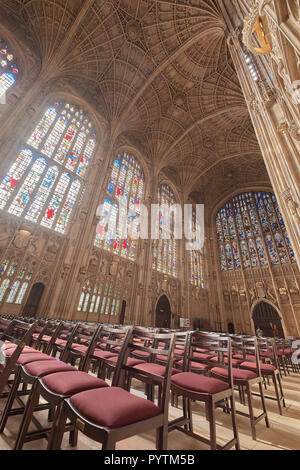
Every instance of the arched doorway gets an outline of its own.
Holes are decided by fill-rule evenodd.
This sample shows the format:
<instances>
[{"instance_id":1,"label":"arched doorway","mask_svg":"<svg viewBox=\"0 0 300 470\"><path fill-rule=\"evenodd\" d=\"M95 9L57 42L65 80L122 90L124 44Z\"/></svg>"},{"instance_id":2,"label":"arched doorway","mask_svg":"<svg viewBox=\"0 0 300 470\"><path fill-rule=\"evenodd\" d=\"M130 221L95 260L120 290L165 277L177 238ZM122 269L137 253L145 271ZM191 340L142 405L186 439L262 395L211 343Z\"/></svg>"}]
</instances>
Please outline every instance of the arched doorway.
<instances>
[{"instance_id":1,"label":"arched doorway","mask_svg":"<svg viewBox=\"0 0 300 470\"><path fill-rule=\"evenodd\" d=\"M29 295L25 306L23 310L23 314L27 316L31 316L34 317L37 313L39 305L40 302L45 288L44 284L40 283L36 283L38 284L34 284L31 290Z\"/></svg>"},{"instance_id":2,"label":"arched doorway","mask_svg":"<svg viewBox=\"0 0 300 470\"><path fill-rule=\"evenodd\" d=\"M155 326L158 328L171 328L171 307L168 299L164 294L159 300L157 304L156 311L156 321Z\"/></svg>"},{"instance_id":3,"label":"arched doorway","mask_svg":"<svg viewBox=\"0 0 300 470\"><path fill-rule=\"evenodd\" d=\"M252 316L255 328L255 332L259 327L263 332L263 336L268 337L277 337L284 338L284 334L282 326L281 318L278 312L272 305L264 301L260 301L254 308Z\"/></svg>"},{"instance_id":4,"label":"arched doorway","mask_svg":"<svg viewBox=\"0 0 300 470\"><path fill-rule=\"evenodd\" d=\"M235 328L233 323L231 322L229 323L228 324L228 331L230 334L234 334L235 332Z\"/></svg>"}]
</instances>

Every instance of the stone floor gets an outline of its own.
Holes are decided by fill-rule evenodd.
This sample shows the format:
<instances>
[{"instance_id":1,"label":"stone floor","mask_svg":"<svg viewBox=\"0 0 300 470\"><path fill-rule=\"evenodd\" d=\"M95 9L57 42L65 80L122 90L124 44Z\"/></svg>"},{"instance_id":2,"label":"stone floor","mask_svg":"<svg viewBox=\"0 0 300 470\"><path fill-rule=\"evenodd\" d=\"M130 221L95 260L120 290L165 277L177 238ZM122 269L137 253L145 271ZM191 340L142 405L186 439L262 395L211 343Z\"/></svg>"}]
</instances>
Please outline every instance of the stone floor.
<instances>
[{"instance_id":1,"label":"stone floor","mask_svg":"<svg viewBox=\"0 0 300 470\"><path fill-rule=\"evenodd\" d=\"M286 408L280 417L276 402L272 400L267 400L267 405L270 424L270 429L266 428L264 420L257 424L257 438L255 442L251 436L249 419L238 415L238 422L241 448L247 450L300 450L300 374L292 374L283 378L283 383L286 400ZM176 430L169 434L169 450L203 450L208 448L206 445ZM149 432L123 441L118 443L117 450L155 450L155 432ZM21 416L9 417L5 431L0 437L0 450L9 450L13 448ZM218 442L221 444L232 438L230 417L218 409L217 414L217 430ZM194 431L200 434L208 436L208 424L205 418L203 404L193 403ZM77 450L99 450L99 445L80 434ZM24 450L41 450L46 449L47 442L44 438L24 445ZM41 423L47 423L47 412L43 411L36 414ZM170 419L180 416L180 410L170 406ZM133 382L134 392L142 396L143 390L138 383ZM63 450L75 450L68 445L68 435L66 434L63 443ZM259 412L259 399L255 397L254 402L257 413ZM4 408L5 400L0 399L0 411ZM243 411L248 410L237 402L237 408ZM272 387L265 393L272 396Z\"/></svg>"}]
</instances>

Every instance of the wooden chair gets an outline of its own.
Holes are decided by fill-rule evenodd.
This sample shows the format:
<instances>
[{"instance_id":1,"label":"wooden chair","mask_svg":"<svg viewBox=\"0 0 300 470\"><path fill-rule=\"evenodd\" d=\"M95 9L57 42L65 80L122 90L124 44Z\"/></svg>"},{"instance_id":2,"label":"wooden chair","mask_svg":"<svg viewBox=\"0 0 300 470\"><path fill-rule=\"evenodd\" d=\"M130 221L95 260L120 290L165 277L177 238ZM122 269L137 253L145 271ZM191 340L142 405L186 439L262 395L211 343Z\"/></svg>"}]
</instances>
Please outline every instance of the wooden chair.
<instances>
[{"instance_id":1,"label":"wooden chair","mask_svg":"<svg viewBox=\"0 0 300 470\"><path fill-rule=\"evenodd\" d=\"M151 332L146 329L138 328L133 329L133 339L132 344L136 345L136 349L131 349L130 355L135 354L135 357L143 357L147 358L147 362L142 362L138 364L132 364L127 366L126 389L130 392L132 384L132 379L138 380L146 385L146 394L148 400L154 401L154 389L157 384L158 386L158 401L160 401L162 390L163 379L166 373L166 365L169 361L169 357L168 353L169 349L169 342L170 334L160 334L155 332ZM174 348L171 367L171 375L179 373L179 371L173 367L174 363L175 352ZM178 349L177 353L176 360L182 358L184 351ZM176 345L176 339L179 340L174 334L174 344ZM186 338L186 334L180 334Z\"/></svg>"},{"instance_id":2,"label":"wooden chair","mask_svg":"<svg viewBox=\"0 0 300 470\"><path fill-rule=\"evenodd\" d=\"M9 416L13 416L24 413L25 406L20 397L27 396L31 393L27 389L28 382L22 381L21 372L21 367L34 362L39 362L46 361L48 364L50 360L54 361L56 359L50 355L57 339L64 325L62 322L57 325L49 342L48 343L44 353L41 352L32 348L24 348L22 353L18 358L15 365L15 377L10 391L7 395L7 400L0 421L0 433L3 433L7 423ZM13 404L16 398L20 406L17 408L13 408ZM5 352L8 354L14 351L9 349ZM19 391L19 387L22 382L22 389Z\"/></svg>"},{"instance_id":3,"label":"wooden chair","mask_svg":"<svg viewBox=\"0 0 300 470\"><path fill-rule=\"evenodd\" d=\"M245 359L239 364L239 368L233 368L232 371L234 385L239 388L241 402L244 406L246 404L245 399L245 395L246 393L249 412L248 414L238 410L237 414L244 416L250 419L251 430L253 439L256 440L256 424L264 419L267 427L269 427L269 422L266 407L263 386L263 378L261 372L261 367L259 357L258 346L256 337L243 337L238 339L232 340L233 348L240 353L240 357ZM259 416L255 417L252 398L254 385L258 385L259 389L259 396L261 400L262 412ZM227 373L219 367L211 368L211 374L218 379L228 381ZM223 363L226 358L219 358ZM250 371L247 365L250 365Z\"/></svg>"},{"instance_id":4,"label":"wooden chair","mask_svg":"<svg viewBox=\"0 0 300 470\"><path fill-rule=\"evenodd\" d=\"M36 327L36 325L27 323L14 319L9 323L5 329L0 335L0 340L2 343L1 352L2 360L0 366L0 393L2 393L8 381L11 374L14 370L17 362L20 356L28 347Z\"/></svg>"},{"instance_id":5,"label":"wooden chair","mask_svg":"<svg viewBox=\"0 0 300 470\"><path fill-rule=\"evenodd\" d=\"M28 406L26 406L20 428L18 434L15 446L15 450L21 450L25 442L29 440L38 439L45 437L48 438L51 433L54 437L56 430L55 423L60 411L63 400L71 395L91 389L101 388L108 386L105 382L87 373L89 369L91 358L95 348L100 326L94 332L93 336L88 336L90 344L86 344L86 353L80 354L80 360L79 371L73 366L69 366L59 370L49 370L47 365L45 369L42 364L28 364L22 369L21 377L32 382L32 387L28 402ZM55 417L53 427L45 429L41 428L36 432L32 433L28 433L28 428L34 417L33 415L35 411L39 410L39 402L41 396L46 402L46 407L52 409ZM72 426L68 426L65 431L70 433L70 442L74 447L77 443L77 432ZM70 352L72 350L74 343L70 341L65 350L63 355L66 360L71 358ZM33 376L36 380L31 380Z\"/></svg>"},{"instance_id":6,"label":"wooden chair","mask_svg":"<svg viewBox=\"0 0 300 470\"><path fill-rule=\"evenodd\" d=\"M160 403L157 407L153 402L137 396L119 387L124 381L124 374L132 368L126 364L131 352L137 345L132 341L133 335L130 328L123 342L123 346L118 358L116 369L113 380L112 387L93 390L77 394L64 401L63 408L60 416L56 437L53 442L51 449L60 449L61 443L67 418L83 433L90 438L102 444L102 450L114 450L117 442L148 430L157 429L157 449L162 450L167 448L167 432L170 383L172 358L174 346L174 336L168 335L169 348L166 352L169 357L164 378L157 377L162 385L162 391Z\"/></svg>"},{"instance_id":7,"label":"wooden chair","mask_svg":"<svg viewBox=\"0 0 300 470\"><path fill-rule=\"evenodd\" d=\"M228 358L226 369L228 376L226 383L222 380L197 373L188 371L172 376L171 381L171 391L178 396L183 396L183 415L169 423L169 432L177 429L209 445L212 450L229 449L235 446L236 450L240 447L236 419L231 358L231 341L229 337L216 335L196 331L189 334L189 364L203 360L194 355L196 350L202 350L213 351L214 353L221 354ZM221 404L231 413L233 433L234 437L223 446L217 445L216 426L216 419L215 415L216 409ZM193 432L191 401L197 401L205 404L206 412L206 417L210 425L210 439ZM227 403L230 402L230 409Z\"/></svg>"},{"instance_id":8,"label":"wooden chair","mask_svg":"<svg viewBox=\"0 0 300 470\"><path fill-rule=\"evenodd\" d=\"M276 396L274 397L265 394L265 399L276 400L278 405L278 409L281 416L282 414L282 407L286 408L280 373L275 341L274 338L257 338L258 347L258 351L260 362L260 366L261 374L264 380L269 382L269 378L272 379ZM254 356L253 359L248 360L240 364L241 369L246 369L257 373L256 362ZM258 394L252 393L254 395Z\"/></svg>"},{"instance_id":9,"label":"wooden chair","mask_svg":"<svg viewBox=\"0 0 300 470\"><path fill-rule=\"evenodd\" d=\"M106 327L101 330L101 338L99 338L99 346L101 349L95 349L93 360L95 361L98 368L98 377L104 380L111 377L111 375L115 372L119 358L119 354L123 347L123 343L127 336L128 328L130 327ZM133 357L128 357L127 360L128 365L134 366L145 362L144 360Z\"/></svg>"}]
</instances>

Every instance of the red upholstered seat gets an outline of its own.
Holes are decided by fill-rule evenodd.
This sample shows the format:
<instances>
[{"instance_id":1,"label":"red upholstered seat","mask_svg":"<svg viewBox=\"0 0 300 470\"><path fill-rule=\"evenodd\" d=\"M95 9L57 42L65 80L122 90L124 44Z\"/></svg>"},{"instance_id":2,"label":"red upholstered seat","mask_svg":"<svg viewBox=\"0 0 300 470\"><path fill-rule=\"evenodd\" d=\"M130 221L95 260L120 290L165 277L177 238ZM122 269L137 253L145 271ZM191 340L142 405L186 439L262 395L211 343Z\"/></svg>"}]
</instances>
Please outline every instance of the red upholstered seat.
<instances>
[{"instance_id":1,"label":"red upholstered seat","mask_svg":"<svg viewBox=\"0 0 300 470\"><path fill-rule=\"evenodd\" d=\"M135 354L146 358L150 357L151 353L146 351L138 350L134 350L133 349L132 354Z\"/></svg>"},{"instance_id":2,"label":"red upholstered seat","mask_svg":"<svg viewBox=\"0 0 300 470\"><path fill-rule=\"evenodd\" d=\"M75 367L60 361L54 360L50 360L48 361L40 361L29 363L24 366L27 373L35 377L42 377L46 375L58 372L77 371Z\"/></svg>"},{"instance_id":3,"label":"red upholstered seat","mask_svg":"<svg viewBox=\"0 0 300 470\"><path fill-rule=\"evenodd\" d=\"M55 340L55 344L59 345L60 346L65 346L67 342L68 341L59 338Z\"/></svg>"},{"instance_id":4,"label":"red upholstered seat","mask_svg":"<svg viewBox=\"0 0 300 470\"><path fill-rule=\"evenodd\" d=\"M157 354L156 359L163 362L167 362L168 358L167 356L163 355L158 355ZM179 357L174 357L173 360L173 362L177 362L181 360L180 359Z\"/></svg>"},{"instance_id":5,"label":"red upholstered seat","mask_svg":"<svg viewBox=\"0 0 300 470\"><path fill-rule=\"evenodd\" d=\"M25 353L26 354L21 354L18 359L17 364L22 365L24 365L32 362L43 361L55 360L56 359L46 354L42 353L35 354Z\"/></svg>"},{"instance_id":6,"label":"red upholstered seat","mask_svg":"<svg viewBox=\"0 0 300 470\"><path fill-rule=\"evenodd\" d=\"M97 425L109 428L116 428L124 426L156 416L160 414L159 408L152 402L132 394L120 388L114 387L102 388L95 390L86 391L71 397L70 401L80 414L90 421Z\"/></svg>"},{"instance_id":7,"label":"red upholstered seat","mask_svg":"<svg viewBox=\"0 0 300 470\"><path fill-rule=\"evenodd\" d=\"M206 354L211 352L207 349L201 348L196 347L196 352Z\"/></svg>"},{"instance_id":8,"label":"red upholstered seat","mask_svg":"<svg viewBox=\"0 0 300 470\"><path fill-rule=\"evenodd\" d=\"M228 385L224 382L220 380L191 372L185 372L172 376L171 381L173 384L188 390L203 393L214 394L228 389Z\"/></svg>"},{"instance_id":9,"label":"red upholstered seat","mask_svg":"<svg viewBox=\"0 0 300 470\"><path fill-rule=\"evenodd\" d=\"M166 371L166 367L165 366L154 363L143 363L135 366L133 367L136 369L141 371L145 371L159 376L164 376ZM173 368L172 371L172 375L180 373L179 372L179 371Z\"/></svg>"},{"instance_id":10,"label":"red upholstered seat","mask_svg":"<svg viewBox=\"0 0 300 470\"><path fill-rule=\"evenodd\" d=\"M29 354L27 353L34 354L38 354L41 352L39 351L29 347L25 346L22 351L22 354ZM16 347L11 347L13 348L7 349L5 350L5 354L7 357L11 357L16 349Z\"/></svg>"},{"instance_id":11,"label":"red upholstered seat","mask_svg":"<svg viewBox=\"0 0 300 470\"><path fill-rule=\"evenodd\" d=\"M262 373L273 373L276 369L273 365L269 364L260 364L260 368ZM257 370L256 363L252 362L244 362L239 366L244 369Z\"/></svg>"},{"instance_id":12,"label":"red upholstered seat","mask_svg":"<svg viewBox=\"0 0 300 470\"><path fill-rule=\"evenodd\" d=\"M192 361L190 364L192 369L196 369L206 371L206 370L210 370L210 366L206 364L195 362ZM180 360L178 363L179 366L183 366L183 360Z\"/></svg>"},{"instance_id":13,"label":"red upholstered seat","mask_svg":"<svg viewBox=\"0 0 300 470\"><path fill-rule=\"evenodd\" d=\"M68 396L74 395L82 392L82 391L106 387L110 386L106 382L102 380L92 376L87 373L79 371L69 371L67 372L63 372L51 374L44 377L43 380L44 385L51 391L59 395Z\"/></svg>"},{"instance_id":14,"label":"red upholstered seat","mask_svg":"<svg viewBox=\"0 0 300 470\"><path fill-rule=\"evenodd\" d=\"M242 354L237 354L232 356L234 359L243 360L240 362L245 362L243 361L248 360L250 361L255 360L255 356L248 355L247 354L245 358Z\"/></svg>"},{"instance_id":15,"label":"red upholstered seat","mask_svg":"<svg viewBox=\"0 0 300 470\"><path fill-rule=\"evenodd\" d=\"M51 336L45 335L43 335L42 340L42 341L46 342L50 342L51 340Z\"/></svg>"},{"instance_id":16,"label":"red upholstered seat","mask_svg":"<svg viewBox=\"0 0 300 470\"><path fill-rule=\"evenodd\" d=\"M146 361L142 361L144 360L129 357L127 360L127 366L131 367L135 367L133 366L144 363ZM118 355L117 357L114 357L107 359L114 364L116 364L118 359Z\"/></svg>"},{"instance_id":17,"label":"red upholstered seat","mask_svg":"<svg viewBox=\"0 0 300 470\"><path fill-rule=\"evenodd\" d=\"M193 354L194 359L195 358L205 360L210 360L212 356L212 354L208 354L195 352Z\"/></svg>"},{"instance_id":18,"label":"red upholstered seat","mask_svg":"<svg viewBox=\"0 0 300 470\"><path fill-rule=\"evenodd\" d=\"M93 356L94 356L101 359L105 359L114 357L118 357L118 354L110 352L110 351L95 350Z\"/></svg>"},{"instance_id":19,"label":"red upholstered seat","mask_svg":"<svg viewBox=\"0 0 300 470\"><path fill-rule=\"evenodd\" d=\"M88 347L84 345L74 344L72 344L72 349L76 350L77 351L82 354L85 354L87 351Z\"/></svg>"},{"instance_id":20,"label":"red upholstered seat","mask_svg":"<svg viewBox=\"0 0 300 470\"><path fill-rule=\"evenodd\" d=\"M1 349L4 350L12 348L16 348L17 346L16 344L6 340L2 346Z\"/></svg>"},{"instance_id":21,"label":"red upholstered seat","mask_svg":"<svg viewBox=\"0 0 300 470\"><path fill-rule=\"evenodd\" d=\"M245 380L249 380L257 377L257 373L247 370L232 368L232 374L234 379ZM225 369L216 367L211 370L212 375L213 374L214 374L225 377L228 377L228 369Z\"/></svg>"},{"instance_id":22,"label":"red upholstered seat","mask_svg":"<svg viewBox=\"0 0 300 470\"><path fill-rule=\"evenodd\" d=\"M239 366L243 361L244 360L236 359L232 359L232 366ZM216 357L214 357L210 359L210 361L218 363L219 361L220 360ZM228 359L226 358L224 358L224 364L228 365Z\"/></svg>"}]
</instances>

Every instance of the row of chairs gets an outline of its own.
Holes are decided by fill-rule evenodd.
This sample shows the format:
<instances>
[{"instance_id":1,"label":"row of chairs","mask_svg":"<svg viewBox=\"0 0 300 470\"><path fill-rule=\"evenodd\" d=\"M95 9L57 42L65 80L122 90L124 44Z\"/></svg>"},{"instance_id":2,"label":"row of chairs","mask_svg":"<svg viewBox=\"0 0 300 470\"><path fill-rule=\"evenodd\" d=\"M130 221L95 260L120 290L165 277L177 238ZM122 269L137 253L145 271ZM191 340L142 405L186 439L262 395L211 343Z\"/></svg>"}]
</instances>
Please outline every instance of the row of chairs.
<instances>
[{"instance_id":1,"label":"row of chairs","mask_svg":"<svg viewBox=\"0 0 300 470\"><path fill-rule=\"evenodd\" d=\"M197 332L186 332L93 324L50 320L45 322L43 327L14 320L0 319L0 323L5 327L2 334L6 365L0 377L0 393L13 371L14 378L0 422L0 432L4 431L9 415L24 414L14 449L22 449L25 442L42 437L48 437L48 449L59 449L65 430L70 431L70 443L76 446L78 430L103 444L103 449L114 449L117 441L152 428L157 429L157 449L166 449L168 432L178 429L210 445L211 449L222 448L217 444L215 410L221 406L226 413L231 413L233 437L223 448L239 447L234 390L238 390L241 403L245 405L245 394L247 395L252 436L256 437L255 425L263 419L269 428L263 385L272 376L280 413L285 405L276 355L275 342L271 340ZM210 424L210 434L209 439L193 432L192 401L199 401L205 404L207 418ZM183 400L183 415L174 421L168 422L170 390L174 400L181 396ZM35 421L34 412L49 409L50 429L44 429ZM252 398L254 385L258 385L262 411L259 417L254 416ZM131 393L133 379L145 384L146 400ZM25 405L13 410L13 401L25 395L30 395ZM28 429L32 419L39 429L29 434ZM158 399L157 406L154 402L156 386ZM98 375L91 375L90 370Z\"/></svg>"}]
</instances>

